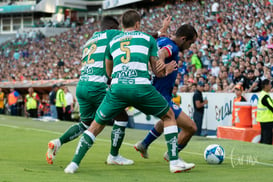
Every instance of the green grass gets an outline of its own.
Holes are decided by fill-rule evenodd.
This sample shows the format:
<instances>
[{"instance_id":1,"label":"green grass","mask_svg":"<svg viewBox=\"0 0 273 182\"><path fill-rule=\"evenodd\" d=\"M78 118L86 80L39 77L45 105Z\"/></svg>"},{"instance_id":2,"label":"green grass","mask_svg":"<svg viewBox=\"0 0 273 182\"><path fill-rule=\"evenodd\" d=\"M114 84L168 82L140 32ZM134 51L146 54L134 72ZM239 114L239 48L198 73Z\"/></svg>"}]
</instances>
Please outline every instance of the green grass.
<instances>
[{"instance_id":1,"label":"green grass","mask_svg":"<svg viewBox=\"0 0 273 182\"><path fill-rule=\"evenodd\" d=\"M73 174L65 174L63 171L72 158L79 139L64 145L58 153L54 165L47 164L45 157L48 141L58 137L73 123L69 122L48 122L34 121L30 119L5 116L0 116L0 182L46 182L50 181L57 182L84 182L89 181L98 182L134 182L158 182L181 181L185 182L192 181L219 181L223 182L240 181L262 181L264 182L273 180L273 146L236 141L204 138L202 137L193 137L187 148L179 155L186 161L193 162L197 165L193 170L185 173L170 174L168 165L162 157L166 149L164 137L160 137L149 149L150 159L142 159L139 154L133 149L133 145L145 136L148 131L127 129L125 139L120 151L120 154L135 161L134 166L109 166L104 163L109 152L110 148L110 135L111 127L106 127L104 131L98 136L95 144L85 157L77 173ZM225 149L226 155L225 161L220 165L208 165L203 158L203 152L207 145L214 143L222 145Z\"/></svg>"}]
</instances>

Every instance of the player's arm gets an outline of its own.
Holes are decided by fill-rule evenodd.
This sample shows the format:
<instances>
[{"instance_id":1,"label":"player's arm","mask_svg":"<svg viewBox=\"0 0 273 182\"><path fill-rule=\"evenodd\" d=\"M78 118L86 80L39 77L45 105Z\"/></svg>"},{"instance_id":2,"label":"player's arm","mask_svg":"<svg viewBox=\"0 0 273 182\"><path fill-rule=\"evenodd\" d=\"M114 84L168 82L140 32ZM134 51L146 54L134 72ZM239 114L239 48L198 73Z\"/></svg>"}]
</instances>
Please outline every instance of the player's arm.
<instances>
[{"instance_id":1,"label":"player's arm","mask_svg":"<svg viewBox=\"0 0 273 182\"><path fill-rule=\"evenodd\" d=\"M158 31L151 34L154 38L158 38L163 36L167 36L167 30L169 27L172 17L168 15L167 16L163 21L162 26L163 27L158 30Z\"/></svg>"},{"instance_id":2,"label":"player's arm","mask_svg":"<svg viewBox=\"0 0 273 182\"><path fill-rule=\"evenodd\" d=\"M164 62L162 60L158 60L160 59L156 56L151 56L150 59L150 65L153 73L158 77L164 77L165 75L165 67L166 67Z\"/></svg>"},{"instance_id":3,"label":"player's arm","mask_svg":"<svg viewBox=\"0 0 273 182\"><path fill-rule=\"evenodd\" d=\"M173 73L171 72L177 68L177 65L175 61L173 61L167 64L164 63L164 58L163 60L159 58L156 56L151 56L150 59L150 65L153 72L157 77L162 77L166 76L171 73Z\"/></svg>"},{"instance_id":4,"label":"player's arm","mask_svg":"<svg viewBox=\"0 0 273 182\"><path fill-rule=\"evenodd\" d=\"M167 34L167 30L169 27L172 17L173 16L167 15L167 17L163 20L162 27L158 32L158 37L162 36L166 36Z\"/></svg>"},{"instance_id":5,"label":"player's arm","mask_svg":"<svg viewBox=\"0 0 273 182\"><path fill-rule=\"evenodd\" d=\"M158 53L160 61L161 60L163 60L163 64L164 63L166 67L165 68L165 76L166 76L171 73L175 70L177 69L177 65L176 61L171 61L170 63L166 64L165 63L165 59L171 57L172 53L172 52L168 46L161 48Z\"/></svg>"}]
</instances>

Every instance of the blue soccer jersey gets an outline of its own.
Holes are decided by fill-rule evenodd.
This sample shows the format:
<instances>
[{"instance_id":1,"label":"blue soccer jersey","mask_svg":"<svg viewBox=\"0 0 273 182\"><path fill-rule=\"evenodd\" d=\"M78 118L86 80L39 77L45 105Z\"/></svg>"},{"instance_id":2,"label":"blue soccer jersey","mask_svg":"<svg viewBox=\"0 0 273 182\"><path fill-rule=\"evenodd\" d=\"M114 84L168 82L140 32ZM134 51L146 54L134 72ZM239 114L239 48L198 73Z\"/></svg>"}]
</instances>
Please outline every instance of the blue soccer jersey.
<instances>
[{"instance_id":1,"label":"blue soccer jersey","mask_svg":"<svg viewBox=\"0 0 273 182\"><path fill-rule=\"evenodd\" d=\"M170 103L172 98L172 94L173 86L174 86L178 71L176 70L167 76L162 78L154 77L153 82L154 87L160 92L162 96L164 96L166 100ZM177 45L171 39L167 37L163 37L158 39L157 38L157 42L159 49L165 49L168 51L169 55L169 56L165 61L166 64L174 60L178 63L179 59L178 53L179 55L179 49Z\"/></svg>"}]
</instances>

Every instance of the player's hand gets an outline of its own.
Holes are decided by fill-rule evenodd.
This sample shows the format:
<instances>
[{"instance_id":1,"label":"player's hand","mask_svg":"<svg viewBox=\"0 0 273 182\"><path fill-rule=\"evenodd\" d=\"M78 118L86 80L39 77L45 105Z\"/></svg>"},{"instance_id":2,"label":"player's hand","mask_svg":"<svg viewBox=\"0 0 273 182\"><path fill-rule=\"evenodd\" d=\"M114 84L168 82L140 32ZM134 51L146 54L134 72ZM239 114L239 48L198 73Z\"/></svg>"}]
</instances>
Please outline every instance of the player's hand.
<instances>
[{"instance_id":1,"label":"player's hand","mask_svg":"<svg viewBox=\"0 0 273 182\"><path fill-rule=\"evenodd\" d=\"M164 18L162 26L165 28L168 28L170 24L172 18L173 17L169 15L168 14L166 18Z\"/></svg>"},{"instance_id":2,"label":"player's hand","mask_svg":"<svg viewBox=\"0 0 273 182\"><path fill-rule=\"evenodd\" d=\"M164 70L166 66L164 62L165 61L159 60L156 62L156 72L159 73L163 70Z\"/></svg>"},{"instance_id":3,"label":"player's hand","mask_svg":"<svg viewBox=\"0 0 273 182\"><path fill-rule=\"evenodd\" d=\"M176 70L177 70L177 65L176 61L171 61L170 63L166 64L165 72L165 76L169 75L171 73Z\"/></svg>"}]
</instances>

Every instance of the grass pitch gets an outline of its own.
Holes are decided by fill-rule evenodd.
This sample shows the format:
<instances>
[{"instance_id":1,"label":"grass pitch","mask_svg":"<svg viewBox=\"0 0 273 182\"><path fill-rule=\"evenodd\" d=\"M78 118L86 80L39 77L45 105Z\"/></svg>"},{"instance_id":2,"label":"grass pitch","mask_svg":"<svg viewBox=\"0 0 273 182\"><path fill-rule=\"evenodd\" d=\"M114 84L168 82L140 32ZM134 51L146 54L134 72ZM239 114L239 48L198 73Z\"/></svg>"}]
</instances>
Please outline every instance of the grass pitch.
<instances>
[{"instance_id":1,"label":"grass pitch","mask_svg":"<svg viewBox=\"0 0 273 182\"><path fill-rule=\"evenodd\" d=\"M58 153L53 165L46 164L45 156L48 141L52 139L57 138L73 123L69 122L44 122L31 120L26 118L5 116L1 115L0 120L0 182L46 182L50 181L55 182L84 182L88 181L99 182L169 182L181 181L185 182L192 181L219 181L223 182L240 181L247 181L268 182L273 180L273 145L254 144L245 142L197 137L193 137L191 141L186 148L179 155L186 161L195 163L196 167L192 170L188 172L175 174L170 173L168 163L164 161L162 156L166 150L166 145L162 136L149 147L150 159L144 159L133 149L133 145L140 140L146 135L147 131L141 130L127 129L125 139L120 151L120 154L135 161L135 164L131 166L111 166L104 163L108 155L110 148L110 137L111 127L106 127L104 131L98 136L94 146L89 150L81 164L79 170L74 174L66 174L62 171L71 160L78 142L78 139L62 146ZM210 165L205 162L203 155L204 149L210 144L219 144L224 147L226 156L222 165Z\"/></svg>"}]
</instances>

